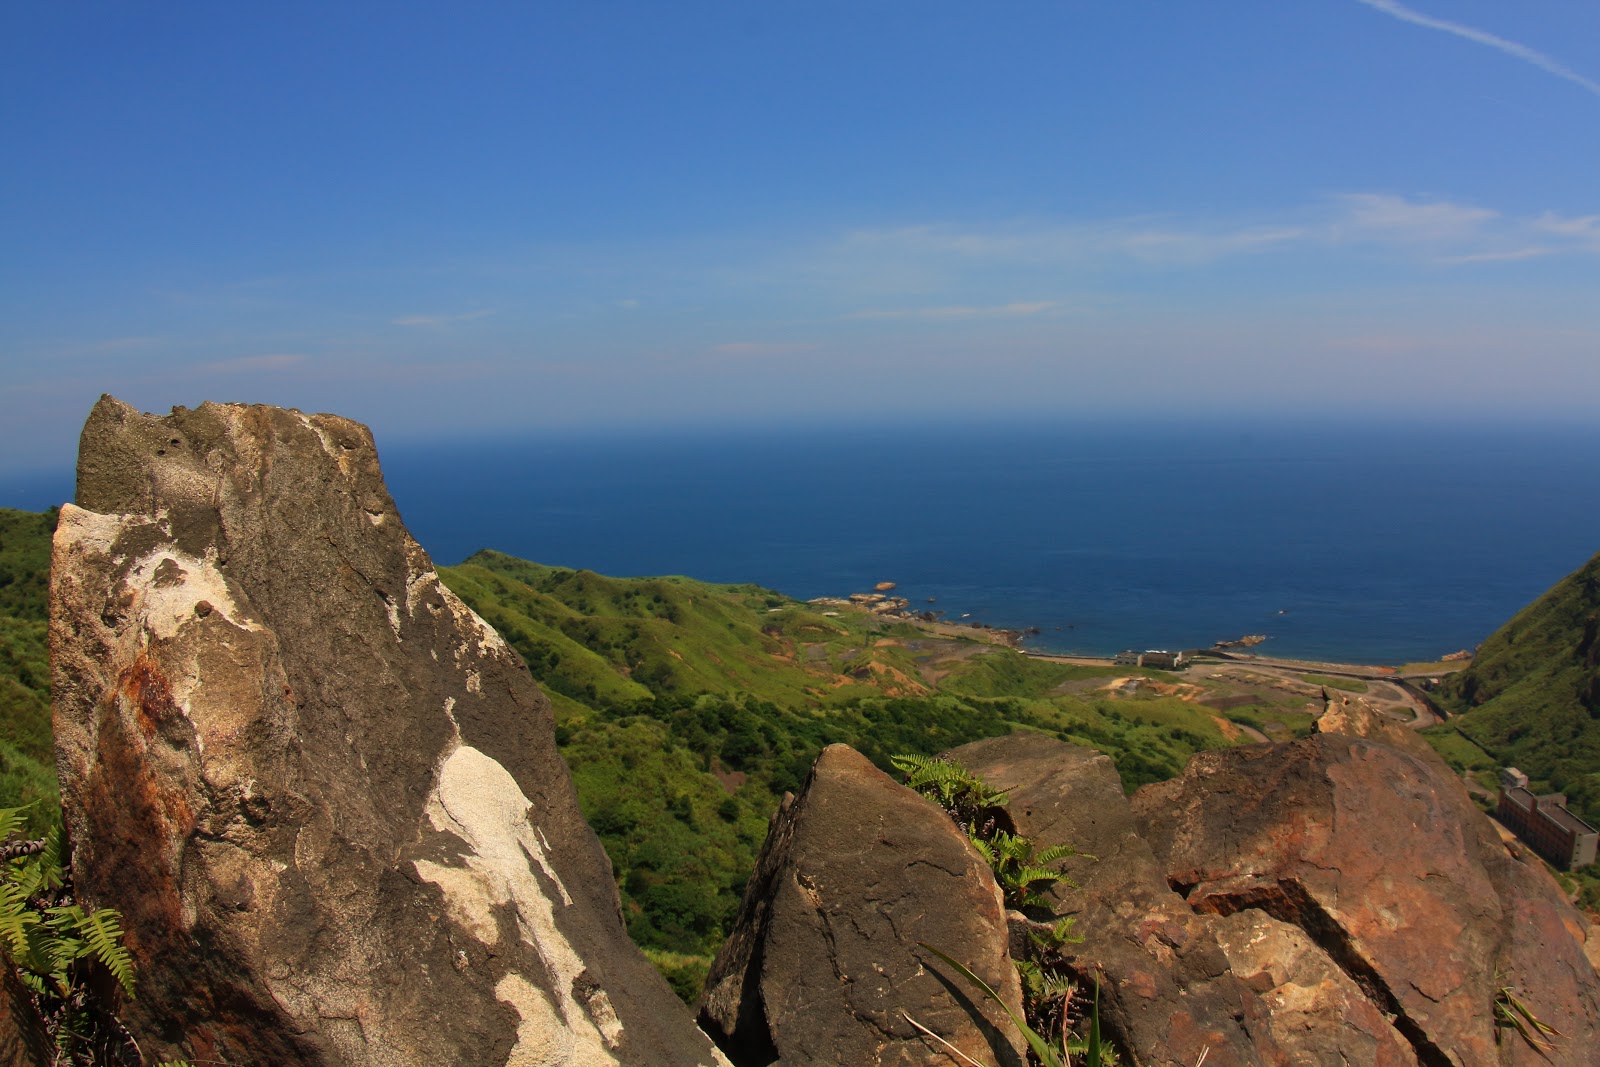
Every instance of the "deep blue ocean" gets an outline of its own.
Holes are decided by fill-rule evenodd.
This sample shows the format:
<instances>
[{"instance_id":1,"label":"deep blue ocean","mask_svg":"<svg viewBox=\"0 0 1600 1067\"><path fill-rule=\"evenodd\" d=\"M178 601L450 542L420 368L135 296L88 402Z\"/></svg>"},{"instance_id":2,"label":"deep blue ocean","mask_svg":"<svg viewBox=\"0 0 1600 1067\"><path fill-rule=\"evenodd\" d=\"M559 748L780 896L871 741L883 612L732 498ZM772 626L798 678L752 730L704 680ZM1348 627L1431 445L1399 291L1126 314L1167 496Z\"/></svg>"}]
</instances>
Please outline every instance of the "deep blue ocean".
<instances>
[{"instance_id":1,"label":"deep blue ocean","mask_svg":"<svg viewBox=\"0 0 1600 1067\"><path fill-rule=\"evenodd\" d=\"M542 562L619 575L682 574L716 582L754 582L800 598L861 592L886 579L917 605L1001 627L1039 627L1032 648L1106 655L1122 648L1195 647L1253 632L1270 635L1261 653L1383 663L1423 660L1472 646L1600 548L1600 428L1362 425L1320 412L1303 422L1192 426L1115 424L793 429L528 439L432 448L398 446L382 452L390 487L411 530L440 563L452 563L485 546Z\"/></svg>"},{"instance_id":2,"label":"deep blue ocean","mask_svg":"<svg viewBox=\"0 0 1600 1067\"><path fill-rule=\"evenodd\" d=\"M1429 659L1473 645L1600 549L1600 418L1593 427L1407 426L1342 422L1335 413L1313 412L1302 423L1025 425L828 426L694 433L572 434L433 446L379 444L390 488L408 526L441 565L488 547L538 561L618 575L682 574L718 582L753 582L802 598L862 591L887 579L918 606L1007 628L1039 627L1033 648L1105 654L1124 648L1197 647L1255 632L1271 636L1261 653L1380 663ZM0 505L38 509L68 496L70 474L4 480Z\"/></svg>"}]
</instances>

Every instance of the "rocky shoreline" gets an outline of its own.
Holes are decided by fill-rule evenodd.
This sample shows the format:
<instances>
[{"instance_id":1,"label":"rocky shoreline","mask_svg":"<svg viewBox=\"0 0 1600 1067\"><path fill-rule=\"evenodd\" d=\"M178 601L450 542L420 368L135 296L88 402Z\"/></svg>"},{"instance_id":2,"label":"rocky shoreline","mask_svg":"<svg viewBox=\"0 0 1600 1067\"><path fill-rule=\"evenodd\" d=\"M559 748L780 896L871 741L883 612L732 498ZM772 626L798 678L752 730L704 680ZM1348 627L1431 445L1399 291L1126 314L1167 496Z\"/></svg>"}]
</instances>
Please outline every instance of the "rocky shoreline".
<instances>
[{"instance_id":1,"label":"rocky shoreline","mask_svg":"<svg viewBox=\"0 0 1600 1067\"><path fill-rule=\"evenodd\" d=\"M826 596L809 599L806 603L821 607L851 609L887 619L933 628L938 632L950 630L970 632L991 643L1019 648L1026 635L1039 633L1038 628L1015 630L994 627L984 622L949 621L942 610L914 610L908 598L888 595L897 585L892 582L884 581L876 584L873 592L847 594L844 598Z\"/></svg>"}]
</instances>

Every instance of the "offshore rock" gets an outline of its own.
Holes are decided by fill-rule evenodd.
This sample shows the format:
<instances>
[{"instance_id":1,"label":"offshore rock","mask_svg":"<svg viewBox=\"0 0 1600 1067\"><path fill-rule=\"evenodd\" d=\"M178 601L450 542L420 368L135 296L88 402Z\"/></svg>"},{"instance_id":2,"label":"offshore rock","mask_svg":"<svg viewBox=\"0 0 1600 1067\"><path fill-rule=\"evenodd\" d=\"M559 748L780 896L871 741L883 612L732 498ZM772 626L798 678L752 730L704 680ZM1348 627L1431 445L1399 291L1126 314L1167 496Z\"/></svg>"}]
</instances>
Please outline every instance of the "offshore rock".
<instances>
[{"instance_id":1,"label":"offshore rock","mask_svg":"<svg viewBox=\"0 0 1600 1067\"><path fill-rule=\"evenodd\" d=\"M555 749L550 708L516 655L444 586L395 511L367 428L342 418L264 407L212 404L154 418L103 397L83 429L76 506L64 507L53 547L51 613L55 736L77 891L87 906L120 908L140 977L139 996L120 1011L147 1058L259 1064L589 1064L689 1065L719 1062L713 1048L625 935L609 862L579 812L570 778Z\"/></svg>"},{"instance_id":2,"label":"offshore rock","mask_svg":"<svg viewBox=\"0 0 1600 1067\"><path fill-rule=\"evenodd\" d=\"M1384 743L1380 731L1369 738L1328 732L1290 743L1199 753L1179 779L1142 788L1132 802L1146 837L1193 910L1222 917L1267 916L1301 930L1405 1039L1416 1062L1425 1065L1543 1064L1589 1066L1600 1043L1600 981L1583 952L1579 919L1544 869L1515 859L1451 773L1430 751ZM1494 1019L1505 987L1563 1035L1543 1054ZM1229 956L1236 971L1260 969L1276 986L1289 976L1268 962L1246 963L1233 929L1221 925L1231 944Z\"/></svg>"},{"instance_id":3,"label":"offshore rock","mask_svg":"<svg viewBox=\"0 0 1600 1067\"><path fill-rule=\"evenodd\" d=\"M902 1067L962 1063L908 1022L907 1014L980 1063L1021 1067L1020 1037L999 1009L917 942L935 946L986 979L1020 1015L1020 985L1006 953L1006 920L1000 892L986 864L944 813L843 744L825 748L797 799L791 796L775 816L731 934L711 968L700 1021L738 1067L773 1064Z\"/></svg>"},{"instance_id":4,"label":"offshore rock","mask_svg":"<svg viewBox=\"0 0 1600 1067\"><path fill-rule=\"evenodd\" d=\"M1064 867L1075 885L1059 884L1049 893L1053 913L1075 918L1073 933L1084 940L1065 949L1069 964L1085 987L1099 977L1101 1023L1139 1064L1190 1067L1204 1054L1207 1066L1285 1063L1272 1038L1266 1005L1235 974L1206 917L1199 916L1168 886L1164 870L1139 832L1115 768L1107 756L1035 733L1021 732L959 746L947 756L1007 793L1006 808L1017 832L1042 847L1067 843L1086 855L1069 859Z\"/></svg>"}]
</instances>

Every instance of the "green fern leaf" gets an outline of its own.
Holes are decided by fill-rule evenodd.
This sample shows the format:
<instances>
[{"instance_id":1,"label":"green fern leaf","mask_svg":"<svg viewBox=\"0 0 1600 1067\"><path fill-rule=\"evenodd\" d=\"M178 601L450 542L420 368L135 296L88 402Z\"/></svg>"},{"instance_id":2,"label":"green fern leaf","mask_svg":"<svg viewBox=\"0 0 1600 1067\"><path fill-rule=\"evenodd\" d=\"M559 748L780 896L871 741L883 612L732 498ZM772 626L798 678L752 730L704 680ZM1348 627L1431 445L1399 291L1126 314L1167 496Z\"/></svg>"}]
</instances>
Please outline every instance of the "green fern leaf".
<instances>
[{"instance_id":1,"label":"green fern leaf","mask_svg":"<svg viewBox=\"0 0 1600 1067\"><path fill-rule=\"evenodd\" d=\"M55 889L63 887L66 881L65 858L66 854L65 831L62 823L58 818L45 836L45 847L35 858L38 865L38 875L40 886L47 889Z\"/></svg>"},{"instance_id":2,"label":"green fern leaf","mask_svg":"<svg viewBox=\"0 0 1600 1067\"><path fill-rule=\"evenodd\" d=\"M0 843L7 841L24 825L24 814L30 805L23 807L0 809Z\"/></svg>"},{"instance_id":3,"label":"green fern leaf","mask_svg":"<svg viewBox=\"0 0 1600 1067\"><path fill-rule=\"evenodd\" d=\"M135 994L134 964L130 953L122 943L123 932L120 926L120 913L113 909L98 909L91 914L81 915L77 927L95 958L114 976L126 994L132 998Z\"/></svg>"},{"instance_id":4,"label":"green fern leaf","mask_svg":"<svg viewBox=\"0 0 1600 1067\"><path fill-rule=\"evenodd\" d=\"M8 958L19 965L29 952L28 929L39 922L37 914L27 907L28 896L17 886L9 882L0 882L0 944L3 944Z\"/></svg>"},{"instance_id":5,"label":"green fern leaf","mask_svg":"<svg viewBox=\"0 0 1600 1067\"><path fill-rule=\"evenodd\" d=\"M976 850L989 866L994 867L997 861L994 849L989 842L977 837L969 837L970 842Z\"/></svg>"},{"instance_id":6,"label":"green fern leaf","mask_svg":"<svg viewBox=\"0 0 1600 1067\"><path fill-rule=\"evenodd\" d=\"M1083 855L1069 845L1061 844L1046 848L1035 857L1035 862L1044 865L1054 864L1067 858Z\"/></svg>"}]
</instances>

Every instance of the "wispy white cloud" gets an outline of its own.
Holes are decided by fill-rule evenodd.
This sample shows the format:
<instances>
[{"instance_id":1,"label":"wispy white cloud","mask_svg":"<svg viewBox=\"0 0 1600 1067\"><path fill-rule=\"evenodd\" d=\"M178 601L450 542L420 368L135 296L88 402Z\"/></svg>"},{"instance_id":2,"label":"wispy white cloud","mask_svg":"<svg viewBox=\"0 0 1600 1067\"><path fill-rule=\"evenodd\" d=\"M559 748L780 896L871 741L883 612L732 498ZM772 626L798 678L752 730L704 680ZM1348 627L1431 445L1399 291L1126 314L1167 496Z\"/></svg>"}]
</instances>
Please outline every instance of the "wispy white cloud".
<instances>
[{"instance_id":1,"label":"wispy white cloud","mask_svg":"<svg viewBox=\"0 0 1600 1067\"><path fill-rule=\"evenodd\" d=\"M796 353L815 349L816 345L804 343L769 342L731 342L713 346L711 352L718 355L745 356L753 357Z\"/></svg>"},{"instance_id":2,"label":"wispy white cloud","mask_svg":"<svg viewBox=\"0 0 1600 1067\"><path fill-rule=\"evenodd\" d=\"M948 256L964 259L1049 263L1104 260L1106 256L1120 256L1151 264L1191 265L1208 263L1232 255L1260 252L1314 236L1299 225L1220 224L1185 227L1138 218L1113 220L1097 224L1063 225L1018 224L985 231L945 226L924 226L858 231L848 237L847 244L864 252L896 250L908 253Z\"/></svg>"},{"instance_id":3,"label":"wispy white cloud","mask_svg":"<svg viewBox=\"0 0 1600 1067\"><path fill-rule=\"evenodd\" d=\"M869 309L847 316L852 319L907 319L940 320L1032 316L1053 311L1060 307L1060 301L1035 301L1031 302L1014 302L1002 305L984 306L953 305L895 309Z\"/></svg>"},{"instance_id":4,"label":"wispy white cloud","mask_svg":"<svg viewBox=\"0 0 1600 1067\"><path fill-rule=\"evenodd\" d=\"M1477 232L1485 225L1500 216L1493 210L1446 201L1420 201L1383 193L1356 193L1336 198L1345 210L1340 232L1344 236L1353 227L1364 237L1380 236L1404 240L1434 241L1464 238Z\"/></svg>"},{"instance_id":5,"label":"wispy white cloud","mask_svg":"<svg viewBox=\"0 0 1600 1067\"><path fill-rule=\"evenodd\" d=\"M1533 221L1533 228L1540 232L1571 241L1590 251L1600 253L1600 214L1569 218L1549 213L1545 213Z\"/></svg>"},{"instance_id":6,"label":"wispy white cloud","mask_svg":"<svg viewBox=\"0 0 1600 1067\"><path fill-rule=\"evenodd\" d=\"M1490 47L1579 86L1594 95L1600 96L1600 83L1577 72L1551 57L1528 46L1470 26L1425 15L1393 0L1357 0L1367 6L1408 23L1454 35Z\"/></svg>"},{"instance_id":7,"label":"wispy white cloud","mask_svg":"<svg viewBox=\"0 0 1600 1067\"><path fill-rule=\"evenodd\" d=\"M1600 216L1515 215L1461 200L1364 191L1331 195L1319 201L1230 220L1129 218L1077 223L1014 222L962 227L947 224L852 231L806 263L812 273L861 285L897 277L903 280L897 291L889 289L848 319L945 320L1063 313L1068 308L1058 300L988 304L961 297L981 281L984 288L1050 286L1055 292L1072 293L1071 305L1081 302L1084 282L1102 283L1107 271L1200 270L1225 262L1268 256L1328 259L1346 250L1364 250L1401 262L1437 265L1507 264L1544 257L1600 254Z\"/></svg>"},{"instance_id":8,"label":"wispy white cloud","mask_svg":"<svg viewBox=\"0 0 1600 1067\"><path fill-rule=\"evenodd\" d=\"M1521 248L1441 256L1434 261L1445 265L1501 262L1511 262L1532 259L1555 254L1557 250L1546 246L1529 246Z\"/></svg>"},{"instance_id":9,"label":"wispy white cloud","mask_svg":"<svg viewBox=\"0 0 1600 1067\"><path fill-rule=\"evenodd\" d=\"M392 320L393 325L410 328L423 327L436 327L481 319L494 314L493 310L481 309L452 315L432 315L416 314L398 317Z\"/></svg>"},{"instance_id":10,"label":"wispy white cloud","mask_svg":"<svg viewBox=\"0 0 1600 1067\"><path fill-rule=\"evenodd\" d=\"M239 373L284 371L304 363L308 357L304 354L292 353L274 353L243 357L201 364L192 369L198 372L221 373Z\"/></svg>"}]
</instances>

